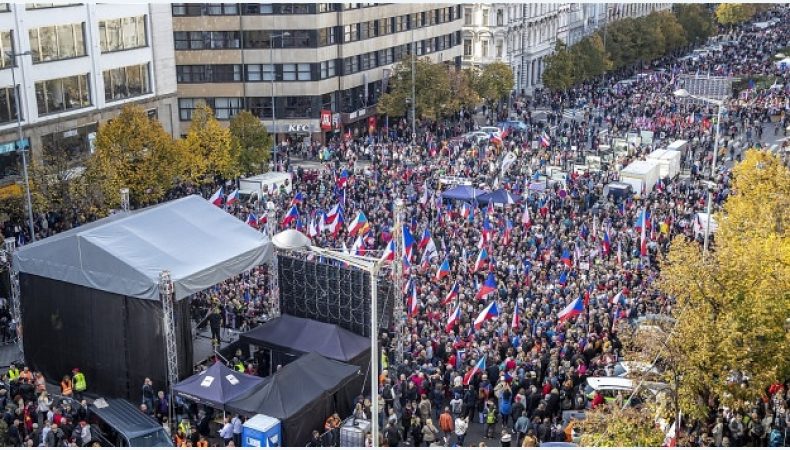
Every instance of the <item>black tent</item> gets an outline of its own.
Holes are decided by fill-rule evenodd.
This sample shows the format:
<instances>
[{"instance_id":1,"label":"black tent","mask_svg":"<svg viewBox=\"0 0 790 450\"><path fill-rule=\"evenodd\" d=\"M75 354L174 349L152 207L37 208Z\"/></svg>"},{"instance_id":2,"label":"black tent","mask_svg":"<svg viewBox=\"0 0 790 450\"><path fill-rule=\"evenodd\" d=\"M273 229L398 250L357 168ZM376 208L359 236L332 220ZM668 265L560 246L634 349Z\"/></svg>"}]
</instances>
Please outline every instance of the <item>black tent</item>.
<instances>
[{"instance_id":1,"label":"black tent","mask_svg":"<svg viewBox=\"0 0 790 450\"><path fill-rule=\"evenodd\" d=\"M280 364L285 365L303 354L314 352L331 359L356 365L366 367L369 361L370 341L366 338L355 334L336 325L288 315L282 315L248 332L241 334L240 341L267 349L272 350L272 361L274 365Z\"/></svg>"},{"instance_id":2,"label":"black tent","mask_svg":"<svg viewBox=\"0 0 790 450\"><path fill-rule=\"evenodd\" d=\"M359 367L346 364L328 359L316 353L310 353L287 365L273 375L264 379L264 384L246 395L229 402L226 407L228 411L251 416L259 413L281 420L284 446L297 447L306 445L309 441L313 430L322 430L325 420L333 413L338 412L342 418L350 415L353 404L345 395L344 388L358 375Z\"/></svg>"},{"instance_id":3,"label":"black tent","mask_svg":"<svg viewBox=\"0 0 790 450\"><path fill-rule=\"evenodd\" d=\"M224 410L227 403L246 394L259 386L264 382L263 378L238 372L227 367L219 362L217 362L209 368L178 383L173 387L176 393L190 400Z\"/></svg>"}]
</instances>

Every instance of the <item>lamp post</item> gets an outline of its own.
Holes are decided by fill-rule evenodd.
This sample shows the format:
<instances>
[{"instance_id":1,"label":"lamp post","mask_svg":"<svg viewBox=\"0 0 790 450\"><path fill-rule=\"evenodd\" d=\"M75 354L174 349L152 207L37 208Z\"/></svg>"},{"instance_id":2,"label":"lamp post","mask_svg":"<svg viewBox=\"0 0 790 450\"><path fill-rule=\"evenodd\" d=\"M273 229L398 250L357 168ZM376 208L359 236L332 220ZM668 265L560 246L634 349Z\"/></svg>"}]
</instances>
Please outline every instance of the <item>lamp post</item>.
<instances>
[{"instance_id":1,"label":"lamp post","mask_svg":"<svg viewBox=\"0 0 790 450\"><path fill-rule=\"evenodd\" d=\"M341 252L326 249L311 245L311 240L301 232L293 229L287 229L273 236L272 242L276 248L284 250L299 251L309 251L325 257L340 261L368 273L370 277L371 301L371 327L370 331L371 349L371 368L370 372L371 394L371 434L373 438L373 447L378 447L379 441L379 415L380 403L378 397L379 346L378 337L378 276L380 269L384 266L384 262L376 258L354 256Z\"/></svg>"},{"instance_id":2,"label":"lamp post","mask_svg":"<svg viewBox=\"0 0 790 450\"><path fill-rule=\"evenodd\" d=\"M716 181L716 169L717 157L719 149L720 133L720 124L724 107L723 101L708 98L691 94L685 89L680 89L673 92L674 96L680 98L690 98L699 100L717 106L717 116L714 145L711 172L711 179L708 188L707 204L706 209L707 216L704 234L703 253L703 257L707 256L709 244L709 238L711 222L712 208L712 194Z\"/></svg>"},{"instance_id":3,"label":"lamp post","mask_svg":"<svg viewBox=\"0 0 790 450\"><path fill-rule=\"evenodd\" d=\"M274 137L273 156L274 166L276 170L278 145L277 140L277 131L276 129L277 125L275 99L275 85L276 73L274 61L274 41L277 37L281 39L291 35L287 31L277 35L270 35L270 54L271 76L271 91L272 113L272 125L274 129Z\"/></svg>"},{"instance_id":4,"label":"lamp post","mask_svg":"<svg viewBox=\"0 0 790 450\"><path fill-rule=\"evenodd\" d=\"M29 229L31 242L36 241L35 234L33 212L29 178L28 171L26 149L23 145L20 102L22 89L17 87L15 76L16 68L16 58L21 56L30 55L31 51L26 51L19 53L7 53L7 55L13 59L13 64L11 68L12 82L15 99L15 107L17 130L17 139L16 146L22 157L23 172L25 187Z\"/></svg>"},{"instance_id":5,"label":"lamp post","mask_svg":"<svg viewBox=\"0 0 790 450\"><path fill-rule=\"evenodd\" d=\"M416 55L416 42L414 36L415 23L411 23L411 28L411 96L412 100L411 102L412 144L416 144L416 96L415 92L416 62L415 63Z\"/></svg>"}]
</instances>

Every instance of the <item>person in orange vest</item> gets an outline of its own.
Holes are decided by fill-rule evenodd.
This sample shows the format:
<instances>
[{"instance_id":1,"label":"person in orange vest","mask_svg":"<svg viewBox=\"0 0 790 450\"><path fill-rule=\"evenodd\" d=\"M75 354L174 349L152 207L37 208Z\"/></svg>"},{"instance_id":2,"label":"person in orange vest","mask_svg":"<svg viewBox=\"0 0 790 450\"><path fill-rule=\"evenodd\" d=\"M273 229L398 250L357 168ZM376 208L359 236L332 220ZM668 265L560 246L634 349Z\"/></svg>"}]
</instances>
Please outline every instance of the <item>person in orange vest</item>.
<instances>
[{"instance_id":1,"label":"person in orange vest","mask_svg":"<svg viewBox=\"0 0 790 450\"><path fill-rule=\"evenodd\" d=\"M201 435L196 445L196 447L209 447L209 444L205 437Z\"/></svg>"},{"instance_id":2,"label":"person in orange vest","mask_svg":"<svg viewBox=\"0 0 790 450\"><path fill-rule=\"evenodd\" d=\"M65 397L72 397L73 393L73 384L69 375L64 375L64 376L60 384L61 388L61 395Z\"/></svg>"},{"instance_id":3,"label":"person in orange vest","mask_svg":"<svg viewBox=\"0 0 790 450\"><path fill-rule=\"evenodd\" d=\"M29 368L29 367L25 366L22 372L20 373L19 378L22 379L26 380L27 383L32 383L33 381L33 377L32 373Z\"/></svg>"},{"instance_id":4,"label":"person in orange vest","mask_svg":"<svg viewBox=\"0 0 790 450\"><path fill-rule=\"evenodd\" d=\"M325 431L330 433L332 440L332 446L339 446L339 428L341 424L341 421L338 413L334 413L326 420L325 425Z\"/></svg>"}]
</instances>

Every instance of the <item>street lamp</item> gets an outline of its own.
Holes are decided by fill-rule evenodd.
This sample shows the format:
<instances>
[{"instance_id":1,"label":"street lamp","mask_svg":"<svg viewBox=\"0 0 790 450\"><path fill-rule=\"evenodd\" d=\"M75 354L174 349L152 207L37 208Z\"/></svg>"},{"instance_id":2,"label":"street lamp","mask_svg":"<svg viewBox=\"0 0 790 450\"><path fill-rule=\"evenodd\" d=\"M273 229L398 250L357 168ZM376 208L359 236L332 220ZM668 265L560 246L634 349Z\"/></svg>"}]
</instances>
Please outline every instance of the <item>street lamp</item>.
<instances>
[{"instance_id":1,"label":"street lamp","mask_svg":"<svg viewBox=\"0 0 790 450\"><path fill-rule=\"evenodd\" d=\"M412 129L412 144L414 145L416 142L416 103L415 84L416 70L415 66L416 50L416 43L414 35L415 24L411 23L411 94L412 98L411 109L412 121L411 119Z\"/></svg>"},{"instance_id":2,"label":"street lamp","mask_svg":"<svg viewBox=\"0 0 790 450\"><path fill-rule=\"evenodd\" d=\"M22 157L23 171L26 195L28 222L31 242L36 242L35 234L33 213L30 186L27 163L26 149L23 143L21 117L21 111L20 104L22 89L17 87L15 78L16 66L16 58L21 56L30 55L31 51L27 51L19 53L6 53L9 57L13 58L13 63L11 68L12 82L13 88L15 92L15 106L17 129L17 139L16 146Z\"/></svg>"},{"instance_id":3,"label":"street lamp","mask_svg":"<svg viewBox=\"0 0 790 450\"><path fill-rule=\"evenodd\" d=\"M272 125L274 129L274 146L273 159L276 169L278 144L277 142L277 129L275 99L275 84L276 74L274 60L274 42L275 38L282 38L292 35L287 31L277 35L270 35L270 54L271 76L271 91L272 113Z\"/></svg>"},{"instance_id":4,"label":"street lamp","mask_svg":"<svg viewBox=\"0 0 790 450\"><path fill-rule=\"evenodd\" d=\"M371 368L370 372L371 394L371 434L373 438L373 447L378 447L379 429L378 370L379 361L378 326L378 284L378 273L384 265L382 260L374 258L354 256L341 252L326 249L311 245L311 240L302 233L294 229L287 229L273 236L272 243L278 249L294 251L309 251L325 257L340 261L346 264L367 272L370 276L371 302L371 328L370 332L371 346Z\"/></svg>"},{"instance_id":5,"label":"street lamp","mask_svg":"<svg viewBox=\"0 0 790 450\"><path fill-rule=\"evenodd\" d=\"M717 106L717 116L714 146L711 170L711 179L708 191L706 213L707 211L706 226L704 234L703 252L703 256L706 256L708 250L712 211L712 193L715 186L717 157L719 149L720 131L720 126L724 105L723 101L708 98L691 94L685 89L678 89L672 93L676 98L690 98L699 100Z\"/></svg>"}]
</instances>

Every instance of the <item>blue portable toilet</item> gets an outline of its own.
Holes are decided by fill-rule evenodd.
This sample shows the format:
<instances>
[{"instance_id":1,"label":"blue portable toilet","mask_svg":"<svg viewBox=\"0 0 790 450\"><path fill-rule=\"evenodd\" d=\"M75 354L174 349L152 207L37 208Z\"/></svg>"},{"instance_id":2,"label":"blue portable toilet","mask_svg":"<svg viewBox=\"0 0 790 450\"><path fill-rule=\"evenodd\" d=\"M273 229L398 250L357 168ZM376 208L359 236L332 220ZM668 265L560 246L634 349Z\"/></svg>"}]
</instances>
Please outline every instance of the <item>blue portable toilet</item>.
<instances>
[{"instance_id":1,"label":"blue portable toilet","mask_svg":"<svg viewBox=\"0 0 790 450\"><path fill-rule=\"evenodd\" d=\"M280 447L282 441L280 420L262 414L258 414L251 418L243 424L242 435L242 447Z\"/></svg>"}]
</instances>

